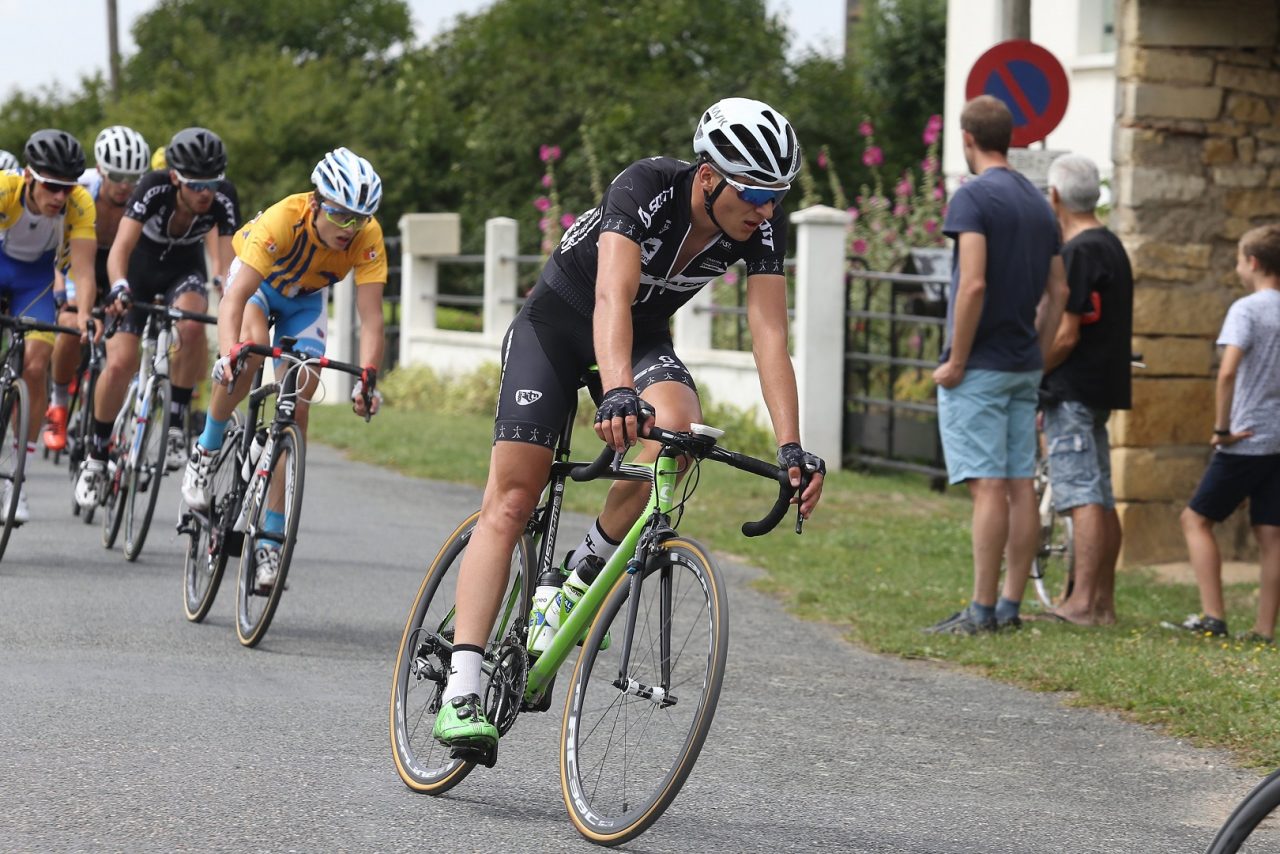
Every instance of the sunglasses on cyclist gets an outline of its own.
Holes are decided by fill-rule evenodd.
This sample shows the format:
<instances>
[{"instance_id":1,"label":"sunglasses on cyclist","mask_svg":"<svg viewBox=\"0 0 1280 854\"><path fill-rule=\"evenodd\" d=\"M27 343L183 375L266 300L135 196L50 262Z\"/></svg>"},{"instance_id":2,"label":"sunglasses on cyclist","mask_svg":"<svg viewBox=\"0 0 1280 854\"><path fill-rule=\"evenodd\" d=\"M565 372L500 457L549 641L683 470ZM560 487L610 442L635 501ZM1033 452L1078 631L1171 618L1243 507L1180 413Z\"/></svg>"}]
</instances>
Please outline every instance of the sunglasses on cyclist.
<instances>
[{"instance_id":1,"label":"sunglasses on cyclist","mask_svg":"<svg viewBox=\"0 0 1280 854\"><path fill-rule=\"evenodd\" d=\"M211 192L216 191L223 176L219 175L213 178L207 179L196 179L188 178L175 171L179 182L183 185L188 187L195 192Z\"/></svg>"},{"instance_id":2,"label":"sunglasses on cyclist","mask_svg":"<svg viewBox=\"0 0 1280 854\"><path fill-rule=\"evenodd\" d=\"M789 185L779 188L768 188L743 184L721 174L724 181L735 190L741 199L754 207L759 207L769 203L779 204L789 191Z\"/></svg>"},{"instance_id":3,"label":"sunglasses on cyclist","mask_svg":"<svg viewBox=\"0 0 1280 854\"><path fill-rule=\"evenodd\" d=\"M371 217L358 215L339 207L326 203L321 203L321 208L327 220L338 228L359 230L365 226Z\"/></svg>"},{"instance_id":4,"label":"sunglasses on cyclist","mask_svg":"<svg viewBox=\"0 0 1280 854\"><path fill-rule=\"evenodd\" d=\"M64 179L52 179L41 175L33 170L31 170L32 177L48 192L54 194L69 193L77 186L77 182Z\"/></svg>"},{"instance_id":5,"label":"sunglasses on cyclist","mask_svg":"<svg viewBox=\"0 0 1280 854\"><path fill-rule=\"evenodd\" d=\"M104 170L103 174L106 179L114 183L136 183L140 179L141 175L137 173L115 171L113 170Z\"/></svg>"}]
</instances>

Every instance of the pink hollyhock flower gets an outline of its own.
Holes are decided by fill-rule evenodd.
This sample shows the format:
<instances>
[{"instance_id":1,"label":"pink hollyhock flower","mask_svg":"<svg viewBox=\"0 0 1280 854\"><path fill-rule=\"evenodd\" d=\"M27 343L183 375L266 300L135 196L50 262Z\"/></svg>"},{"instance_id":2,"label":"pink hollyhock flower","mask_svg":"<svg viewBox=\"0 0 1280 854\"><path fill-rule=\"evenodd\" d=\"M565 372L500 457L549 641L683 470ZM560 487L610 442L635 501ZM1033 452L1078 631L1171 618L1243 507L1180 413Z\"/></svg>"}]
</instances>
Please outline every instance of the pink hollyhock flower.
<instances>
[{"instance_id":1,"label":"pink hollyhock flower","mask_svg":"<svg viewBox=\"0 0 1280 854\"><path fill-rule=\"evenodd\" d=\"M567 213L561 216L560 223L562 228L567 229L573 225L577 218L572 214Z\"/></svg>"},{"instance_id":2,"label":"pink hollyhock flower","mask_svg":"<svg viewBox=\"0 0 1280 854\"><path fill-rule=\"evenodd\" d=\"M869 167L874 167L883 163L883 153L881 148L876 146L868 146L864 152L862 158L863 164Z\"/></svg>"},{"instance_id":3,"label":"pink hollyhock flower","mask_svg":"<svg viewBox=\"0 0 1280 854\"><path fill-rule=\"evenodd\" d=\"M860 215L859 210L855 207L849 207L846 212L850 215L851 221L857 221Z\"/></svg>"},{"instance_id":4,"label":"pink hollyhock flower","mask_svg":"<svg viewBox=\"0 0 1280 854\"><path fill-rule=\"evenodd\" d=\"M550 225L550 221L549 218L544 217L539 220L539 230L545 233L548 229Z\"/></svg>"},{"instance_id":5,"label":"pink hollyhock flower","mask_svg":"<svg viewBox=\"0 0 1280 854\"><path fill-rule=\"evenodd\" d=\"M723 276L723 281L727 284L731 285L736 284L738 280L738 276L736 272L729 270Z\"/></svg>"},{"instance_id":6,"label":"pink hollyhock flower","mask_svg":"<svg viewBox=\"0 0 1280 854\"><path fill-rule=\"evenodd\" d=\"M543 175L541 181L543 188L550 188L553 183L553 179L552 175L548 173Z\"/></svg>"},{"instance_id":7,"label":"pink hollyhock flower","mask_svg":"<svg viewBox=\"0 0 1280 854\"><path fill-rule=\"evenodd\" d=\"M938 228L938 223L936 219L930 218L925 221L923 225L924 229L927 233L932 234L936 232Z\"/></svg>"},{"instance_id":8,"label":"pink hollyhock flower","mask_svg":"<svg viewBox=\"0 0 1280 854\"><path fill-rule=\"evenodd\" d=\"M859 124L858 131L859 134L864 137L871 137L874 133L874 127L869 121L864 121Z\"/></svg>"},{"instance_id":9,"label":"pink hollyhock flower","mask_svg":"<svg viewBox=\"0 0 1280 854\"><path fill-rule=\"evenodd\" d=\"M943 186L940 184L934 187L932 195L935 200L942 200L944 196L944 191Z\"/></svg>"},{"instance_id":10,"label":"pink hollyhock flower","mask_svg":"<svg viewBox=\"0 0 1280 854\"><path fill-rule=\"evenodd\" d=\"M860 238L853 241L852 248L854 253L860 255L865 254L868 248L868 244L866 240Z\"/></svg>"},{"instance_id":11,"label":"pink hollyhock flower","mask_svg":"<svg viewBox=\"0 0 1280 854\"><path fill-rule=\"evenodd\" d=\"M903 204L896 204L893 209L893 215L897 217L903 217L908 213L909 209L907 205Z\"/></svg>"},{"instance_id":12,"label":"pink hollyhock flower","mask_svg":"<svg viewBox=\"0 0 1280 854\"><path fill-rule=\"evenodd\" d=\"M820 169L826 169L828 164L828 159L825 151L820 151L817 158L817 164Z\"/></svg>"},{"instance_id":13,"label":"pink hollyhock flower","mask_svg":"<svg viewBox=\"0 0 1280 854\"><path fill-rule=\"evenodd\" d=\"M551 200L545 196L539 196L533 203L535 208L540 212L544 213L550 209L551 205Z\"/></svg>"},{"instance_id":14,"label":"pink hollyhock flower","mask_svg":"<svg viewBox=\"0 0 1280 854\"><path fill-rule=\"evenodd\" d=\"M935 174L938 168L938 163L937 159L931 155L922 160L921 165L922 170L927 174Z\"/></svg>"},{"instance_id":15,"label":"pink hollyhock flower","mask_svg":"<svg viewBox=\"0 0 1280 854\"><path fill-rule=\"evenodd\" d=\"M904 177L895 187L895 195L900 197L905 196L909 196L912 192L913 188L909 179Z\"/></svg>"},{"instance_id":16,"label":"pink hollyhock flower","mask_svg":"<svg viewBox=\"0 0 1280 854\"><path fill-rule=\"evenodd\" d=\"M553 162L559 159L561 154L561 149L557 146L541 145L539 154L542 162Z\"/></svg>"}]
</instances>

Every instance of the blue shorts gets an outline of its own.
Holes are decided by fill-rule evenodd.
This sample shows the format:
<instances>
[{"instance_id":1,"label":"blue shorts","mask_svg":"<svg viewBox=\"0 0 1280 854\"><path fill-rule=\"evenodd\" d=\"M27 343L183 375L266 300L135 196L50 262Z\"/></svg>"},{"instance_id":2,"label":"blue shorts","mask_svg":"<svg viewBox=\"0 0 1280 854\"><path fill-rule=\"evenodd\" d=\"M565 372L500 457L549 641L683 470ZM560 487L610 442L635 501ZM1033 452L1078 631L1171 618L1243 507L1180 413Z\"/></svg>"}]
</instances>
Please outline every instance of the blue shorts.
<instances>
[{"instance_id":1,"label":"blue shorts","mask_svg":"<svg viewBox=\"0 0 1280 854\"><path fill-rule=\"evenodd\" d=\"M1109 439L1106 426L1111 410L1092 408L1077 401L1065 401L1044 410L1044 433L1049 456L1050 476L1054 506L1059 512L1086 505L1100 505L1108 509L1115 508L1111 479Z\"/></svg>"},{"instance_id":2,"label":"blue shorts","mask_svg":"<svg viewBox=\"0 0 1280 854\"><path fill-rule=\"evenodd\" d=\"M31 317L45 323L55 323L57 310L53 290L55 275L54 261L55 253L51 250L33 262L14 260L0 251L0 294L9 297L10 315Z\"/></svg>"},{"instance_id":3,"label":"blue shorts","mask_svg":"<svg viewBox=\"0 0 1280 854\"><path fill-rule=\"evenodd\" d=\"M1251 525L1280 526L1280 454L1258 455L1235 454L1218 451L1213 454L1208 467L1189 503L1190 509L1215 522L1222 522L1248 497Z\"/></svg>"},{"instance_id":4,"label":"blue shorts","mask_svg":"<svg viewBox=\"0 0 1280 854\"><path fill-rule=\"evenodd\" d=\"M938 388L939 426L950 483L954 484L977 478L1030 478L1034 475L1036 438L1035 419L1041 371L1013 372L986 370L968 370L959 385L952 389Z\"/></svg>"},{"instance_id":5,"label":"blue shorts","mask_svg":"<svg viewBox=\"0 0 1280 854\"><path fill-rule=\"evenodd\" d=\"M325 290L310 291L293 297L286 297L264 283L250 298L248 302L259 307L274 325L273 343L278 345L282 337L294 337L297 341L293 349L311 356L319 357L325 354L328 316Z\"/></svg>"}]
</instances>

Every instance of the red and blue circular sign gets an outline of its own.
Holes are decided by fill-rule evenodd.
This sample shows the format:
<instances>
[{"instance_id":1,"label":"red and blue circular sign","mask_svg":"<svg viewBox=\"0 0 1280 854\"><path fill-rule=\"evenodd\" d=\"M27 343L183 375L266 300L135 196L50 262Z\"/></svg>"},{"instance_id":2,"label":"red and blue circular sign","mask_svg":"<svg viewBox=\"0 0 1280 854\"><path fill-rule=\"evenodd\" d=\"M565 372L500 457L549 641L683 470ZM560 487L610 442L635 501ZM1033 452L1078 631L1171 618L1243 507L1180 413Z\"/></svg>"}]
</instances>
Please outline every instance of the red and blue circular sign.
<instances>
[{"instance_id":1,"label":"red and blue circular sign","mask_svg":"<svg viewBox=\"0 0 1280 854\"><path fill-rule=\"evenodd\" d=\"M1028 40L1011 40L997 44L980 56L970 71L965 88L966 101L985 93L998 98L1008 106L1013 116L1012 146L1021 147L1045 138L1059 123L1065 114L1069 93L1068 79L1062 66L1050 51Z\"/></svg>"}]
</instances>

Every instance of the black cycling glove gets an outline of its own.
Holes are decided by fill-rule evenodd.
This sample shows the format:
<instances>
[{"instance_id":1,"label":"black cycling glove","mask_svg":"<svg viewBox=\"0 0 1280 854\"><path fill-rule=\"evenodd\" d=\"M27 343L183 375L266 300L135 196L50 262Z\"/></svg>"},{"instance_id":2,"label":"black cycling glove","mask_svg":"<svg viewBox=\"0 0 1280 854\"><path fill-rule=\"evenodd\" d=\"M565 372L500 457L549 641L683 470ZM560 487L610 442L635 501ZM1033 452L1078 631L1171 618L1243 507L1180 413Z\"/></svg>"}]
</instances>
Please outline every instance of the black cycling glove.
<instances>
[{"instance_id":1,"label":"black cycling glove","mask_svg":"<svg viewBox=\"0 0 1280 854\"><path fill-rule=\"evenodd\" d=\"M602 398L595 417L596 424L611 420L616 417L635 416L638 422L642 417L642 401L634 388L628 387L617 387L605 393Z\"/></svg>"},{"instance_id":2,"label":"black cycling glove","mask_svg":"<svg viewBox=\"0 0 1280 854\"><path fill-rule=\"evenodd\" d=\"M784 471L794 467L798 468L803 472L802 476L816 474L826 475L826 465L823 459L813 454L804 451L798 443L791 442L780 446L777 454L778 464Z\"/></svg>"}]
</instances>

